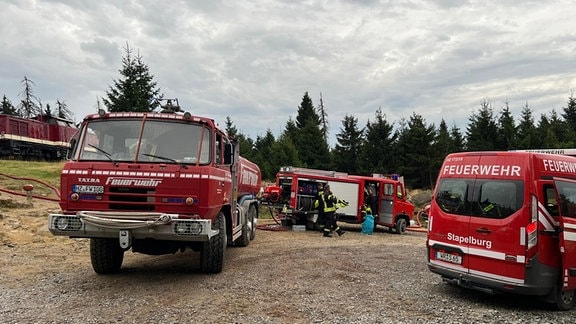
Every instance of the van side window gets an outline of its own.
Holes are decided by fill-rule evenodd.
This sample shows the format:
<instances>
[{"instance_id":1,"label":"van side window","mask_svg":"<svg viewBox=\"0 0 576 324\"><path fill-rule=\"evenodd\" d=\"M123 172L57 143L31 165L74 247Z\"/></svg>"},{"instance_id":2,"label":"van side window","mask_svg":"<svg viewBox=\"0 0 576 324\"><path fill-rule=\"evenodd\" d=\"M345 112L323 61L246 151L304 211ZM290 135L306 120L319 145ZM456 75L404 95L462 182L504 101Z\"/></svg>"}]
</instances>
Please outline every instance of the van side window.
<instances>
[{"instance_id":1,"label":"van side window","mask_svg":"<svg viewBox=\"0 0 576 324\"><path fill-rule=\"evenodd\" d=\"M544 185L544 204L547 211L553 216L559 216L559 208L556 196L556 193L553 186L551 185Z\"/></svg>"},{"instance_id":2,"label":"van side window","mask_svg":"<svg viewBox=\"0 0 576 324\"><path fill-rule=\"evenodd\" d=\"M554 180L558 193L560 211L562 216L576 218L576 183L566 181Z\"/></svg>"},{"instance_id":3,"label":"van side window","mask_svg":"<svg viewBox=\"0 0 576 324\"><path fill-rule=\"evenodd\" d=\"M384 183L384 195L387 196L392 196L394 193L394 186L395 185L386 183L385 185Z\"/></svg>"}]
</instances>

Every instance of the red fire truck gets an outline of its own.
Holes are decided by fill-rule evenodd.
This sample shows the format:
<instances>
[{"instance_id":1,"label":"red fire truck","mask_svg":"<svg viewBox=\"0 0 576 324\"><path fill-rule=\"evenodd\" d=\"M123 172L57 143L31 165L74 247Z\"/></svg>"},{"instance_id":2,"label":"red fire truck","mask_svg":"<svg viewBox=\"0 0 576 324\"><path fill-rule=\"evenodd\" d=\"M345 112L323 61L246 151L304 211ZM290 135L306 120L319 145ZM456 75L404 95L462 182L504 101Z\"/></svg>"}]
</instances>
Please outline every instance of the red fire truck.
<instances>
[{"instance_id":1,"label":"red fire truck","mask_svg":"<svg viewBox=\"0 0 576 324\"><path fill-rule=\"evenodd\" d=\"M506 292L537 296L548 302L554 303L560 311L574 308L576 283L576 158L561 155L520 152L470 152L447 155L440 171L429 213L427 246L428 250L428 266L431 271L440 275L444 281L464 287L487 292Z\"/></svg>"},{"instance_id":2,"label":"red fire truck","mask_svg":"<svg viewBox=\"0 0 576 324\"><path fill-rule=\"evenodd\" d=\"M318 212L314 206L319 186L328 184L336 197L348 203L341 206L336 212L339 221L356 224L362 223L363 219L362 210L364 206L370 206L375 217L375 226L378 224L386 227L392 232L403 234L413 221L414 206L407 198L406 191L402 182L398 176L373 175L372 177L351 175L346 173L323 170L292 167L282 167L276 176L276 183L265 188L263 194L263 203L268 204L281 219L285 225L301 224L310 229L319 229L318 218Z\"/></svg>"},{"instance_id":3,"label":"red fire truck","mask_svg":"<svg viewBox=\"0 0 576 324\"><path fill-rule=\"evenodd\" d=\"M113 273L120 269L125 251L130 250L150 255L169 254L190 248L201 253L201 272L218 274L222 269L226 245L246 246L255 238L258 213L258 201L256 196L261 186L261 174L257 165L239 156L238 146L210 119L179 112L178 106L171 105L172 109L158 113L119 112L115 113L100 112L86 117L83 121L78 136L71 140L70 160L65 164L61 174L61 214L50 214L48 226L52 234L78 238L90 238L90 252L93 269L98 274Z\"/></svg>"}]
</instances>

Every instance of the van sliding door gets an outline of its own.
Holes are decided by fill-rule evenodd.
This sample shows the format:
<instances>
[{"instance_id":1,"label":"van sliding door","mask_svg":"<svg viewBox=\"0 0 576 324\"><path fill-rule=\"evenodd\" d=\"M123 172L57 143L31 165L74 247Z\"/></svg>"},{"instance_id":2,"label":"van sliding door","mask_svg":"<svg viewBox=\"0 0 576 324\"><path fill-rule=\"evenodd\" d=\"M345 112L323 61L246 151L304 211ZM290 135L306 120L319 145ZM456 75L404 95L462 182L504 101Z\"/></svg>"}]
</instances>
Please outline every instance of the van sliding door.
<instances>
[{"instance_id":1,"label":"van sliding door","mask_svg":"<svg viewBox=\"0 0 576 324\"><path fill-rule=\"evenodd\" d=\"M557 191L560 210L560 226L561 234L559 240L560 248L562 259L562 274L563 290L572 290L576 289L576 181L554 179L555 186Z\"/></svg>"}]
</instances>

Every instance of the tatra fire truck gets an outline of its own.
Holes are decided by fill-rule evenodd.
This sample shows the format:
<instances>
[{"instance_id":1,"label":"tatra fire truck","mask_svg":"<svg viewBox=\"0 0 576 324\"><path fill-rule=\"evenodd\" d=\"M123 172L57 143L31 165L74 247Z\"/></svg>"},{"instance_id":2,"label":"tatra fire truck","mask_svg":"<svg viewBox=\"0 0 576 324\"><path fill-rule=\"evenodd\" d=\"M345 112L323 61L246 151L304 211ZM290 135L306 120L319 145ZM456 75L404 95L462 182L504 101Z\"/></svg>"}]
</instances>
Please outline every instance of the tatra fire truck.
<instances>
[{"instance_id":1,"label":"tatra fire truck","mask_svg":"<svg viewBox=\"0 0 576 324\"><path fill-rule=\"evenodd\" d=\"M49 215L48 227L52 234L77 238L89 238L92 267L97 274L105 274L119 271L126 250L151 255L170 254L189 249L199 252L201 272L218 273L222 271L226 246L247 246L255 237L259 203L256 196L261 186L261 174L257 165L239 156L238 145L209 118L193 116L188 112L182 113L177 105L168 103L169 109L159 112L100 112L86 116L81 124L78 135L72 139L69 158L61 173L61 213Z\"/></svg>"},{"instance_id":2,"label":"tatra fire truck","mask_svg":"<svg viewBox=\"0 0 576 324\"><path fill-rule=\"evenodd\" d=\"M540 297L545 301L555 304L559 310L573 309L576 299L576 158L562 155L521 152L468 152L450 154L445 159L440 171L429 213L428 224L427 251L428 267L431 271L440 275L445 282L489 293L506 292Z\"/></svg>"},{"instance_id":3,"label":"tatra fire truck","mask_svg":"<svg viewBox=\"0 0 576 324\"><path fill-rule=\"evenodd\" d=\"M281 219L282 223L289 226L296 224L305 225L308 229L317 230L321 227L318 221L318 211L314 205L320 186L329 185L334 195L342 201L347 203L340 204L336 212L338 221L353 224L360 224L363 220L362 212L366 207L370 207L375 218L375 227L379 225L387 227L390 232L403 234L413 222L414 206L408 199L401 177L394 175L379 175L367 176L351 175L341 172L287 166L280 169L276 176L276 184L265 187L262 196L262 203L268 205Z\"/></svg>"}]
</instances>

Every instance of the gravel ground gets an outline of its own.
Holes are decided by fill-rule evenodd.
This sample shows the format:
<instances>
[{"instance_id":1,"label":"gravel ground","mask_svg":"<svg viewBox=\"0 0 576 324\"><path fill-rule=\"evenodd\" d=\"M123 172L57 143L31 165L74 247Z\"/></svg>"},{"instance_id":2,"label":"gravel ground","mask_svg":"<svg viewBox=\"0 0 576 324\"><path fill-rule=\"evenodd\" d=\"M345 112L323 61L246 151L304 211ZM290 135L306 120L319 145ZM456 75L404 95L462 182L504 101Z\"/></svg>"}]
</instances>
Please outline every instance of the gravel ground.
<instances>
[{"instance_id":1,"label":"gravel ground","mask_svg":"<svg viewBox=\"0 0 576 324\"><path fill-rule=\"evenodd\" d=\"M530 297L503 295L493 296L443 284L438 276L429 272L426 266L425 233L412 231L404 235L391 234L382 229L369 236L361 235L358 226L343 226L348 232L341 237L323 238L319 232L278 231L259 229L255 240L246 248L228 247L223 273L213 275L201 274L199 270L198 255L190 251L173 255L149 256L127 252L121 272L114 275L96 275L91 268L87 239L76 240L52 236L46 229L46 215L50 210L58 211L57 203L36 201L32 208L0 208L0 322L7 323L496 323L574 323L575 311L557 312L550 306Z\"/></svg>"}]
</instances>

